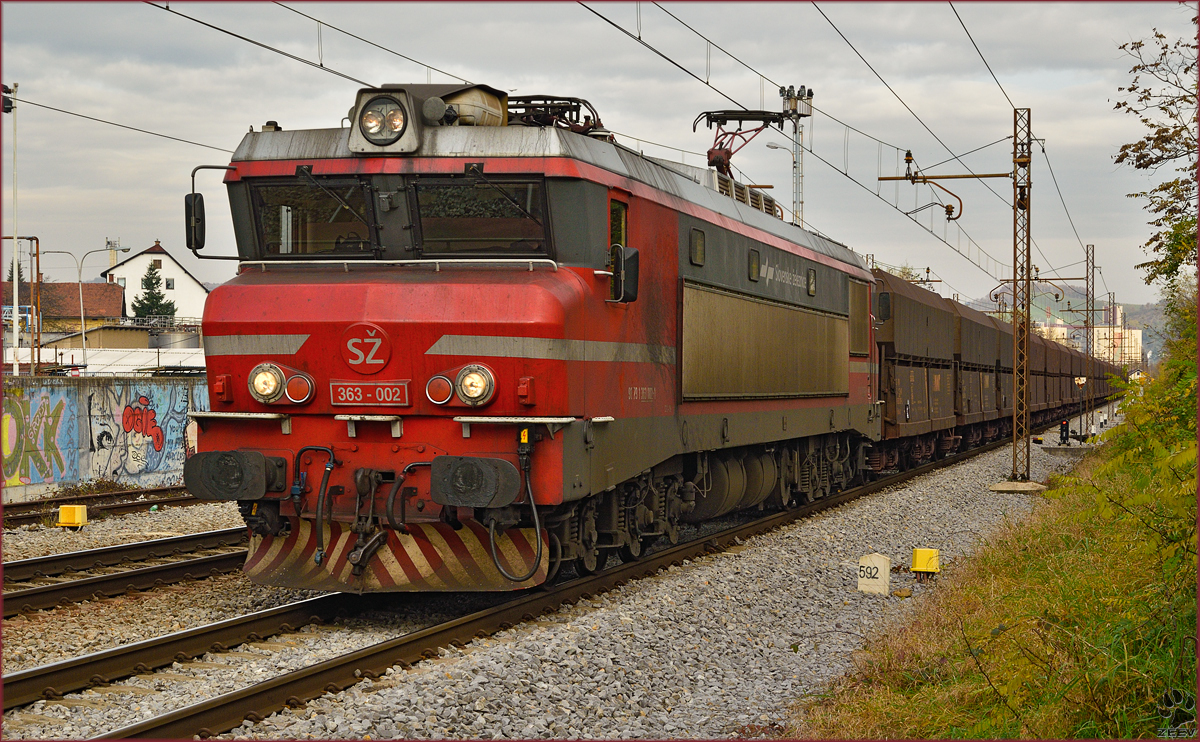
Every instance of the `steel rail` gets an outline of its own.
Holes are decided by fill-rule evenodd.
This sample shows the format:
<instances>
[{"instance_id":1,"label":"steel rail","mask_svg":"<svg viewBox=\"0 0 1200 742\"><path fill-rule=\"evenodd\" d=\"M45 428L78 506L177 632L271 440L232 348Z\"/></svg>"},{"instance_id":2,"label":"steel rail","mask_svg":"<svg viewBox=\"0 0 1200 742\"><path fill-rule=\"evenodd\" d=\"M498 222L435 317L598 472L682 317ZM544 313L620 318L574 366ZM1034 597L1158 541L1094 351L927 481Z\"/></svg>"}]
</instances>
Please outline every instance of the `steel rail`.
<instances>
[{"instance_id":1,"label":"steel rail","mask_svg":"<svg viewBox=\"0 0 1200 742\"><path fill-rule=\"evenodd\" d=\"M307 624L327 622L345 605L345 595L335 594L310 599L267 610L110 649L3 676L3 711L44 699L58 698L65 694L187 660L215 651L221 651L248 641L260 641L272 635L294 631Z\"/></svg>"},{"instance_id":2,"label":"steel rail","mask_svg":"<svg viewBox=\"0 0 1200 742\"><path fill-rule=\"evenodd\" d=\"M178 493L186 491L183 486L171 486L167 487L99 492L71 495L66 495L3 504L5 515L13 514L47 505L72 504L83 504L94 501L131 497Z\"/></svg>"},{"instance_id":3,"label":"steel rail","mask_svg":"<svg viewBox=\"0 0 1200 742\"><path fill-rule=\"evenodd\" d=\"M3 563L3 577L6 584L42 577L53 576L72 571L78 572L148 559L168 557L201 550L233 546L248 540L247 528L241 527L124 544L107 547L19 560Z\"/></svg>"},{"instance_id":4,"label":"steel rail","mask_svg":"<svg viewBox=\"0 0 1200 742\"><path fill-rule=\"evenodd\" d=\"M406 666L435 657L439 647L464 645L533 618L540 613L553 613L562 605L601 594L689 559L720 551L744 539L947 466L955 465L1008 444L1009 439L1002 439L951 458L944 459L790 510L783 511L697 540L673 546L630 563L607 569L594 575L554 585L534 588L512 601L343 655L155 717L99 735L96 739L209 737L232 730L248 719L258 721L288 706L299 706L327 692L338 692L359 682L363 677L381 678L390 666Z\"/></svg>"},{"instance_id":5,"label":"steel rail","mask_svg":"<svg viewBox=\"0 0 1200 742\"><path fill-rule=\"evenodd\" d=\"M137 490L51 498L40 500L3 505L3 520L5 527L36 524L48 518L57 518L57 505L79 504L87 505L89 513L121 514L146 510L152 506L178 505L183 506L202 504L211 501L201 500L187 494L114 502L107 502L110 500L143 495L154 492L186 492L182 487Z\"/></svg>"},{"instance_id":6,"label":"steel rail","mask_svg":"<svg viewBox=\"0 0 1200 742\"><path fill-rule=\"evenodd\" d=\"M129 570L111 574L99 575L65 582L6 592L3 596L3 617L9 618L23 612L52 608L60 604L123 594L132 591L147 590L161 585L241 570L246 558L247 549Z\"/></svg>"}]
</instances>

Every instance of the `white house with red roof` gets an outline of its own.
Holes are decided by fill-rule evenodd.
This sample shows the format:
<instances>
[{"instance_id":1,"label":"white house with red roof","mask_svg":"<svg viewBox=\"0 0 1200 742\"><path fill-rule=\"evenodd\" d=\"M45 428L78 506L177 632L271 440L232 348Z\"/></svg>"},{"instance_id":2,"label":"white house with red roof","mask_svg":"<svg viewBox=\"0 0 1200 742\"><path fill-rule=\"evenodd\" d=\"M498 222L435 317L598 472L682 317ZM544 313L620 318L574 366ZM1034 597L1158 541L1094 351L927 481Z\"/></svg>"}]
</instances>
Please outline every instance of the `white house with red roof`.
<instances>
[{"instance_id":1,"label":"white house with red roof","mask_svg":"<svg viewBox=\"0 0 1200 742\"><path fill-rule=\"evenodd\" d=\"M126 304L131 315L133 303L144 293L141 282L151 264L157 268L162 279L161 290L167 300L175 303L177 320L194 319L198 325L209 290L193 276L162 247L159 240L155 240L154 245L119 262L101 273L108 283L114 283L126 288L125 294Z\"/></svg>"}]
</instances>

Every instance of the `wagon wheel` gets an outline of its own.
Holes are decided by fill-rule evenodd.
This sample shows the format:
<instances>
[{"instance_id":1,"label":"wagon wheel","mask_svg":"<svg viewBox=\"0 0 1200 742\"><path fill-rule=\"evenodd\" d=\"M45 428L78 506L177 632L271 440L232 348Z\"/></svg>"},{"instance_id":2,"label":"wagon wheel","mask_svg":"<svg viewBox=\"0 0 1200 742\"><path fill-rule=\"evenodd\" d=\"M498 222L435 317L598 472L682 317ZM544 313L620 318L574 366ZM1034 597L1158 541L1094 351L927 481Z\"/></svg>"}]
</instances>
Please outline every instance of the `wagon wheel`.
<instances>
[{"instance_id":1,"label":"wagon wheel","mask_svg":"<svg viewBox=\"0 0 1200 742\"><path fill-rule=\"evenodd\" d=\"M581 510L578 515L580 540L582 555L574 561L576 572L581 576L590 575L602 570L608 561L609 551L597 548L598 536L596 522L595 501L589 501Z\"/></svg>"}]
</instances>

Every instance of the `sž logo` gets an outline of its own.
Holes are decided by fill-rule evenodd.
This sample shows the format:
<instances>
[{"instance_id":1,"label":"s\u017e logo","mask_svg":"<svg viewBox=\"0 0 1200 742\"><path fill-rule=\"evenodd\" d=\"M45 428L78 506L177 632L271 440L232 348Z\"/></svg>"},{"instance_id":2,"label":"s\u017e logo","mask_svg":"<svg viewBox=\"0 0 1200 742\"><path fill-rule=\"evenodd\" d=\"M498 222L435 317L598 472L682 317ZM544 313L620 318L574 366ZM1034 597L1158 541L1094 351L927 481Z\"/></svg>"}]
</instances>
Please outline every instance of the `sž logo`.
<instances>
[{"instance_id":1,"label":"s\u017e logo","mask_svg":"<svg viewBox=\"0 0 1200 742\"><path fill-rule=\"evenodd\" d=\"M374 374L382 370L389 362L391 351L391 342L382 328L370 323L356 323L347 328L343 334L341 344L341 355L348 367L361 374Z\"/></svg>"}]
</instances>

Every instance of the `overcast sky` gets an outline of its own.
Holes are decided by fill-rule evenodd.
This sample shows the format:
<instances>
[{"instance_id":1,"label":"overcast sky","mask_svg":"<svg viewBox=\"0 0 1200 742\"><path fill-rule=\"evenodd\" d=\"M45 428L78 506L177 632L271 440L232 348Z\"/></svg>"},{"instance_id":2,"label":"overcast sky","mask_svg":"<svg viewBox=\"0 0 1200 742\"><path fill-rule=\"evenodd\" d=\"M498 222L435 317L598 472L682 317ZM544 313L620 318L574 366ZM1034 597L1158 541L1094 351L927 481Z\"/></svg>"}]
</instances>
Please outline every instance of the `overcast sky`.
<instances>
[{"instance_id":1,"label":"overcast sky","mask_svg":"<svg viewBox=\"0 0 1200 742\"><path fill-rule=\"evenodd\" d=\"M43 249L85 253L113 238L138 251L158 240L200 280L217 283L232 277L232 262L195 260L183 246L182 198L195 165L225 163L247 130L274 119L287 129L337 127L361 86L147 4L3 2L2 81L20 83L18 98L217 147L209 150L17 103L18 231L40 237ZM952 157L866 66L828 21L838 28L922 121L957 155L1012 135L1012 110L947 3L862 4L835 2L816 7L806 3L666 3L665 8L773 82L812 87L819 113L806 127L806 143L830 165L805 155L805 220L823 233L885 263L929 267L946 281L943 293L984 296L997 282L875 195L877 175L894 173L898 148L909 148L926 168ZM713 133L690 128L698 113L734 105L578 4L301 3L290 7L419 61L418 65L327 28L276 3L172 3L169 8L373 84L454 80L424 65L520 94L548 93L588 98L623 144L700 166ZM1117 46L1160 29L1171 37L1192 34L1188 8L1174 3L1004 3L961 3L954 6L1015 106L1029 107L1080 239L1073 232L1039 149L1034 160L1032 226L1041 272L1083 261L1081 242L1094 243L1107 287L1123 302L1152 302L1157 296L1135 269L1150 231L1141 202L1125 196L1157 182L1112 161L1117 148L1144 133L1137 121L1112 109L1132 62ZM778 88L707 43L652 3L603 3L591 6L676 61L749 108L779 108ZM980 248L1007 265L1012 261L1011 209L979 182L946 182L965 202L961 226ZM775 184L773 195L786 207L791 205L791 156L764 146L783 137L766 132L734 157L734 165L756 184ZM208 196L208 254L233 254L233 235L219 174L201 172L196 186ZM13 115L2 124L4 234L12 234ZM974 172L1010 172L1012 143L1005 141L962 158ZM906 212L929 202L928 188L887 184L879 192ZM42 271L57 281L76 280L68 257L45 256ZM968 244L955 226L934 215L933 229L956 246ZM86 259L84 279L95 278L109 263L102 253ZM1010 181L987 181L1004 200L1012 200ZM953 160L932 172L964 172ZM687 151L638 144L631 136ZM915 215L928 228L932 209ZM1060 275L1083 275L1079 264ZM876 139L848 130L831 116Z\"/></svg>"}]
</instances>

